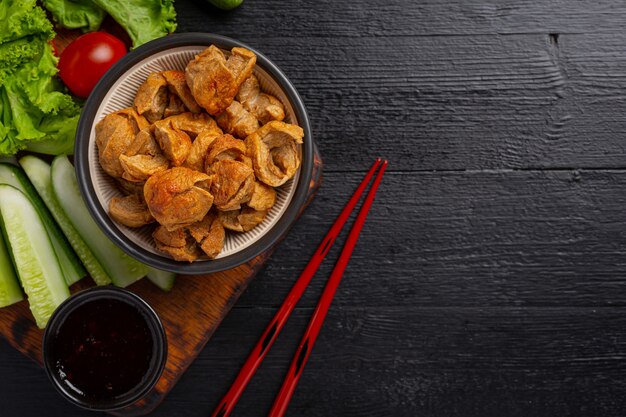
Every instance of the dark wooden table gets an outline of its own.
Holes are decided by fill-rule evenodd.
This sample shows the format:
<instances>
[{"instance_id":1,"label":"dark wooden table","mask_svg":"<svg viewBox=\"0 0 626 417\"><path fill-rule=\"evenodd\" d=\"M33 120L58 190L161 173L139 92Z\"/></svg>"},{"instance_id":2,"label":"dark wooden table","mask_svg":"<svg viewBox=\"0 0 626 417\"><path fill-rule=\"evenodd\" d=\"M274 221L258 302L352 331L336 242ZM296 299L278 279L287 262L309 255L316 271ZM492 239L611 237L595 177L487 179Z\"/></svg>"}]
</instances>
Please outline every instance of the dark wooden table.
<instances>
[{"instance_id":1,"label":"dark wooden table","mask_svg":"<svg viewBox=\"0 0 626 417\"><path fill-rule=\"evenodd\" d=\"M626 412L626 70L626 4L616 0L561 2L483 0L411 1L349 1L317 0L313 2L247 0L243 7L231 13L222 13L202 2L176 1L180 31L209 31L235 37L264 52L281 67L300 92L308 108L316 139L326 164L324 182L317 198L246 292L193 365L154 416L207 416L230 384L245 357L372 159L380 155L390 159L390 167L327 320L289 409L289 416L623 416ZM85 416L58 396L39 368L0 341L0 416ZM326 262L235 411L237 416L264 416L268 411L297 343L332 265Z\"/></svg>"}]
</instances>

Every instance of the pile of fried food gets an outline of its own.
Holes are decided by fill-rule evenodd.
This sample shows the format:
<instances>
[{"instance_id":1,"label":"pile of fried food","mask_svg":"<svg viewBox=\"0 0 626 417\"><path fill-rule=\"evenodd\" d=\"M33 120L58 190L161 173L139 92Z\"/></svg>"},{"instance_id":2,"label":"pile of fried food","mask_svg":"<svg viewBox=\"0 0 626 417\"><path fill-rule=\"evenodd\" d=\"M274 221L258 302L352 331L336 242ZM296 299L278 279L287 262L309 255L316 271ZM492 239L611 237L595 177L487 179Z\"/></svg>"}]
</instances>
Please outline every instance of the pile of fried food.
<instances>
[{"instance_id":1,"label":"pile of fried food","mask_svg":"<svg viewBox=\"0 0 626 417\"><path fill-rule=\"evenodd\" d=\"M255 53L243 48L233 48L229 57L213 44L189 62L184 72L173 70L152 73L138 89L133 106L107 115L96 126L96 141L101 168L117 181L126 196L111 198L108 214L116 221L133 229L157 222L152 234L157 248L176 260L192 262L204 255L213 260L224 247L226 229L245 233L261 223L276 200L276 189L293 177L301 164L297 145L302 143L304 132L299 126L283 122L285 115L283 104L275 97L261 91L258 79L252 74L256 61Z\"/></svg>"}]
</instances>

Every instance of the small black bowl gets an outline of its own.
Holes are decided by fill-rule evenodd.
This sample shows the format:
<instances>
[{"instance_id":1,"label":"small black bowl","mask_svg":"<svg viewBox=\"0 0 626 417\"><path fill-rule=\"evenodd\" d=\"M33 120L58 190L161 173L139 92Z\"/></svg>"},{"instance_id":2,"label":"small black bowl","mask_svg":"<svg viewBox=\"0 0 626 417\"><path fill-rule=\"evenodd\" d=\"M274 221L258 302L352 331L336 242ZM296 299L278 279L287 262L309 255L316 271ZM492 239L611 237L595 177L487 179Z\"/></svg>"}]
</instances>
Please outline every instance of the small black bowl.
<instances>
[{"instance_id":1,"label":"small black bowl","mask_svg":"<svg viewBox=\"0 0 626 417\"><path fill-rule=\"evenodd\" d=\"M306 109L303 102L295 88L282 71L264 55L255 49L239 41L219 35L207 33L184 33L170 35L147 43L130 52L111 67L98 83L86 102L78 124L74 157L76 171L79 188L90 213L103 232L117 245L132 257L154 268L184 274L204 274L222 271L236 267L252 259L271 247L283 238L296 221L299 213L306 202L313 173L315 154L315 146ZM127 237L109 215L106 208L99 202L90 165L99 161L90 161L90 136L99 107L109 92L124 74L154 56L170 49L188 46L202 46L207 47L212 44L226 50L236 47L243 47L255 53L257 57L256 65L268 73L280 87L294 111L298 124L304 131L305 140L302 146L302 158L299 176L292 199L275 224L253 243L230 255L212 260L199 260L192 263L177 261L163 254L157 254Z\"/></svg>"},{"instance_id":2,"label":"small black bowl","mask_svg":"<svg viewBox=\"0 0 626 417\"><path fill-rule=\"evenodd\" d=\"M55 311L51 317L44 332L42 349L44 365L48 376L59 393L70 402L80 407L95 411L108 411L123 408L132 404L144 397L155 385L159 379L164 369L167 357L167 340L163 326L157 314L142 298L127 290L111 286L89 288L73 295L62 303ZM69 387L63 380L56 369L56 359L55 344L57 336L71 313L80 307L93 301L105 299L121 302L135 309L145 321L152 340L151 355L147 370L139 383L131 389L112 398L104 398L94 399L81 395ZM105 322L108 317L101 317Z\"/></svg>"}]
</instances>

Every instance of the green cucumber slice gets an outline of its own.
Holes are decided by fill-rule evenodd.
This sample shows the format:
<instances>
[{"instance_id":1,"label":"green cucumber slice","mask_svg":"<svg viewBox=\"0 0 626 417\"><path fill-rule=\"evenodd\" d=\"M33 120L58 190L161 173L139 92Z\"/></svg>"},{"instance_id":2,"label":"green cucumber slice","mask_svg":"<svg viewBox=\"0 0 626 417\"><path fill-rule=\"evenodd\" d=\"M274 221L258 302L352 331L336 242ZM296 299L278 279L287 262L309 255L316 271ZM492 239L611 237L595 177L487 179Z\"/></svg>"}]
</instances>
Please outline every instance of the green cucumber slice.
<instances>
[{"instance_id":1,"label":"green cucumber slice","mask_svg":"<svg viewBox=\"0 0 626 417\"><path fill-rule=\"evenodd\" d=\"M39 328L44 328L53 312L70 294L59 263L42 220L30 200L19 190L3 183L0 187L0 220L7 245L10 250L14 265L25 292L28 296L29 306Z\"/></svg>"},{"instance_id":2,"label":"green cucumber slice","mask_svg":"<svg viewBox=\"0 0 626 417\"><path fill-rule=\"evenodd\" d=\"M112 280L113 284L121 287L125 287L145 276L148 271L148 267L126 254L106 236L92 218L81 196L78 186L74 168L64 154L53 159L51 171L53 192L65 213Z\"/></svg>"},{"instance_id":3,"label":"green cucumber slice","mask_svg":"<svg viewBox=\"0 0 626 417\"><path fill-rule=\"evenodd\" d=\"M176 274L171 272L155 269L150 267L147 273L146 277L154 284L160 288L165 291L170 291L174 284Z\"/></svg>"},{"instance_id":4,"label":"green cucumber slice","mask_svg":"<svg viewBox=\"0 0 626 417\"><path fill-rule=\"evenodd\" d=\"M0 307L4 307L15 303L23 299L23 295L16 275L12 263L8 250L4 242L2 235L0 233Z\"/></svg>"},{"instance_id":5,"label":"green cucumber slice","mask_svg":"<svg viewBox=\"0 0 626 417\"><path fill-rule=\"evenodd\" d=\"M22 157L19 161L26 174L37 191L68 240L75 252L82 262L91 277L97 285L107 285L111 283L111 279L73 225L57 201L52 188L51 171L51 165L35 156L29 155Z\"/></svg>"},{"instance_id":6,"label":"green cucumber slice","mask_svg":"<svg viewBox=\"0 0 626 417\"><path fill-rule=\"evenodd\" d=\"M27 196L37 211L43 222L49 236L63 272L67 284L71 285L84 277L86 272L82 264L61 230L54 220L50 212L29 180L22 170L17 166L6 163L0 163L0 184L8 184L18 189Z\"/></svg>"}]
</instances>

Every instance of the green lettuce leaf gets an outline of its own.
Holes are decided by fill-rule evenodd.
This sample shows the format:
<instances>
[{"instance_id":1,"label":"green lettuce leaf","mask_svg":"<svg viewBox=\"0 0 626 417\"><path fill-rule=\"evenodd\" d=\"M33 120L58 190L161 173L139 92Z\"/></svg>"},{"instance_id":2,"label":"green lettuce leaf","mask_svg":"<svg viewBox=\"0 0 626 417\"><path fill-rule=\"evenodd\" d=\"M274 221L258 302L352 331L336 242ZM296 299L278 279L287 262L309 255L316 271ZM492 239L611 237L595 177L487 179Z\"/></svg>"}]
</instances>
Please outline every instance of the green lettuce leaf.
<instances>
[{"instance_id":1,"label":"green lettuce leaf","mask_svg":"<svg viewBox=\"0 0 626 417\"><path fill-rule=\"evenodd\" d=\"M42 0L43 5L51 12L54 19L62 27L82 30L86 32L98 30L107 12L128 32L133 44L133 48L152 40L166 35L175 31L176 27L176 14L172 0Z\"/></svg>"},{"instance_id":2,"label":"green lettuce leaf","mask_svg":"<svg viewBox=\"0 0 626 417\"><path fill-rule=\"evenodd\" d=\"M90 0L42 0L44 7L51 12L54 20L62 27L72 29L80 29L86 32L94 31L98 30L106 15L105 11L99 7Z\"/></svg>"},{"instance_id":3,"label":"green lettuce leaf","mask_svg":"<svg viewBox=\"0 0 626 417\"><path fill-rule=\"evenodd\" d=\"M47 18L44 10L35 6L36 0L0 0L0 44L9 40L13 40L21 38L25 36L34 34L45 35L49 40L53 38L54 34L52 25Z\"/></svg>"},{"instance_id":4,"label":"green lettuce leaf","mask_svg":"<svg viewBox=\"0 0 626 417\"><path fill-rule=\"evenodd\" d=\"M133 48L152 40L166 35L175 31L176 27L176 14L172 0L92 0L99 6L112 16L128 33L133 43Z\"/></svg>"},{"instance_id":5,"label":"green lettuce leaf","mask_svg":"<svg viewBox=\"0 0 626 417\"><path fill-rule=\"evenodd\" d=\"M20 91L22 91L32 105L44 113L56 114L67 109L71 109L74 113L79 110L73 99L70 95L66 94L61 91L63 87L61 83L55 76L58 73L57 66L58 59L53 55L50 44L46 43L42 45L43 50L38 59L29 62L19 68L14 74L13 81Z\"/></svg>"},{"instance_id":6,"label":"green lettuce leaf","mask_svg":"<svg viewBox=\"0 0 626 417\"><path fill-rule=\"evenodd\" d=\"M56 71L55 63L56 59L52 54L49 43L45 43L40 58L30 62L19 68L14 75L6 80L2 87L3 93L3 108L8 107L2 112L4 138L0 140L0 154L9 155L26 148L40 152L53 154L62 153L72 153L76 128L80 112L80 108L69 95L65 94L58 90L58 82L50 74Z\"/></svg>"},{"instance_id":7,"label":"green lettuce leaf","mask_svg":"<svg viewBox=\"0 0 626 417\"><path fill-rule=\"evenodd\" d=\"M23 64L32 60L41 55L43 43L34 36L30 35L11 42L0 44L0 84L2 84L7 77L14 73L16 68L18 68Z\"/></svg>"},{"instance_id":8,"label":"green lettuce leaf","mask_svg":"<svg viewBox=\"0 0 626 417\"><path fill-rule=\"evenodd\" d=\"M12 155L20 149L20 145L16 138L14 131L13 118L10 104L7 93L3 87L0 90L0 155Z\"/></svg>"},{"instance_id":9,"label":"green lettuce leaf","mask_svg":"<svg viewBox=\"0 0 626 417\"><path fill-rule=\"evenodd\" d=\"M33 2L16 2L0 0L0 15L9 16L9 12L20 17L11 24L0 20L0 27L11 28L12 38L1 32L0 51L0 155L12 155L22 149L34 149L47 153L72 153L75 132L81 108L70 95L64 93L62 86L55 76L57 72L57 58L53 55L50 40L54 35L51 25L47 19L42 20L38 17L45 13ZM15 6L19 3L21 8Z\"/></svg>"},{"instance_id":10,"label":"green lettuce leaf","mask_svg":"<svg viewBox=\"0 0 626 417\"><path fill-rule=\"evenodd\" d=\"M75 114L70 112L54 116L48 115L43 117L38 129L45 134L44 140L36 141L30 141L26 142L26 150L52 155L70 154L74 154L74 140L80 115L79 113Z\"/></svg>"}]
</instances>

